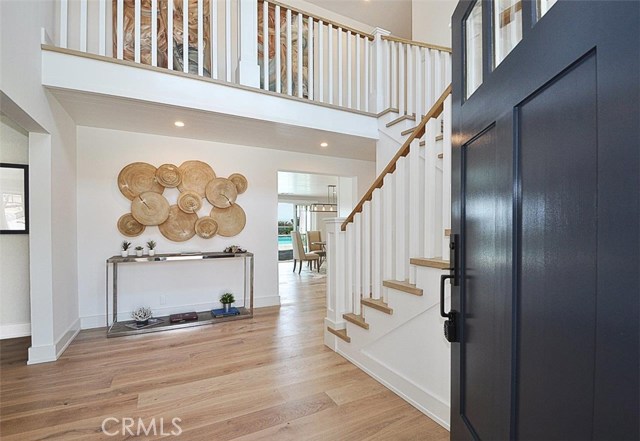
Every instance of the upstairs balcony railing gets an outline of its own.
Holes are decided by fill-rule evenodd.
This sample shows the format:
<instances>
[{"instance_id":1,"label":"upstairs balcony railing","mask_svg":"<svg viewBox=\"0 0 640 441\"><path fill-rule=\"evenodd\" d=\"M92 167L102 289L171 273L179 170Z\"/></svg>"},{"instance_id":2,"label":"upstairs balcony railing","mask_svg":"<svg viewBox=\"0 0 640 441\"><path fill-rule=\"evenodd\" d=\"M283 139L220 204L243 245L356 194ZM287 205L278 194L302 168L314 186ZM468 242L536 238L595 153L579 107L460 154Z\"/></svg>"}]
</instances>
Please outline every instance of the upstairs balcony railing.
<instances>
[{"instance_id":1,"label":"upstairs balcony railing","mask_svg":"<svg viewBox=\"0 0 640 441\"><path fill-rule=\"evenodd\" d=\"M415 115L417 122L432 105L450 81L450 49L396 38L378 27L371 34L275 1L255 0L57 0L59 9L56 46L217 80L259 88L275 93L364 112L378 113L391 108L401 115Z\"/></svg>"}]
</instances>

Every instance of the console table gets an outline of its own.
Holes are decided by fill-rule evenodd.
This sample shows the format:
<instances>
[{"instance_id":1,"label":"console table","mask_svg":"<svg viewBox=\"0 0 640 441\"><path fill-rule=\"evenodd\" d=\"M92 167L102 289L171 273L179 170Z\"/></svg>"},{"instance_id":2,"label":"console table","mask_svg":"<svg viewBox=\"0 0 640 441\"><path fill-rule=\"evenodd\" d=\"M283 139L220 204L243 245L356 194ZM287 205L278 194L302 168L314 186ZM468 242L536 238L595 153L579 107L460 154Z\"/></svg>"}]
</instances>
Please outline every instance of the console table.
<instances>
[{"instance_id":1,"label":"console table","mask_svg":"<svg viewBox=\"0 0 640 441\"><path fill-rule=\"evenodd\" d=\"M177 253L138 257L134 256L124 257L114 256L106 260L106 315L107 337L112 337L162 331L172 329L204 325L253 317L253 282L254 266L252 253L196 252L198 253ZM213 317L210 309L206 311L198 311L198 320L186 322L171 323L168 316L154 317L162 322L151 326L136 328L134 320L124 321L118 321L118 265L132 263L155 264L169 264L176 261L210 261L214 259L242 259L244 267L244 282L243 305L238 308L240 315L221 317ZM110 322L110 293L112 309ZM111 284L110 281L110 266L111 268ZM212 303L212 308L216 305Z\"/></svg>"}]
</instances>

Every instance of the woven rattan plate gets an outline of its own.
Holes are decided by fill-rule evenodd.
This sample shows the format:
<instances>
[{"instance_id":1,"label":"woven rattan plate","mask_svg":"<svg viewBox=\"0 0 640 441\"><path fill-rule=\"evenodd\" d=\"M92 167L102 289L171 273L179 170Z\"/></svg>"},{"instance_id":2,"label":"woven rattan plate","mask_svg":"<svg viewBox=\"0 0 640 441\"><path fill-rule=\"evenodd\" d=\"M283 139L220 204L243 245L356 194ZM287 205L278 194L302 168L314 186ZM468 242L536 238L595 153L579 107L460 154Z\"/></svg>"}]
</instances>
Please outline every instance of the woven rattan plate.
<instances>
[{"instance_id":1,"label":"woven rattan plate","mask_svg":"<svg viewBox=\"0 0 640 441\"><path fill-rule=\"evenodd\" d=\"M163 186L169 188L175 188L180 184L182 179L181 174L179 169L176 165L172 164L162 164L157 170L155 175L158 182Z\"/></svg>"},{"instance_id":2,"label":"woven rattan plate","mask_svg":"<svg viewBox=\"0 0 640 441\"><path fill-rule=\"evenodd\" d=\"M160 194L152 192L144 192L132 200L131 213L135 220L142 224L148 226L161 224L166 220L169 214L169 208L170 206L167 200Z\"/></svg>"},{"instance_id":3,"label":"woven rattan plate","mask_svg":"<svg viewBox=\"0 0 640 441\"><path fill-rule=\"evenodd\" d=\"M186 161L180 165L179 169L182 179L181 183L177 186L181 192L186 191L193 191L197 193L202 197L205 197L205 190L208 183L217 177L212 168L207 164L201 161L192 160L190 161Z\"/></svg>"},{"instance_id":4,"label":"woven rattan plate","mask_svg":"<svg viewBox=\"0 0 640 441\"><path fill-rule=\"evenodd\" d=\"M131 213L127 213L119 218L117 225L118 229L124 236L131 237L136 237L142 234L145 230L145 226L143 225L134 218Z\"/></svg>"},{"instance_id":5,"label":"woven rattan plate","mask_svg":"<svg viewBox=\"0 0 640 441\"><path fill-rule=\"evenodd\" d=\"M178 198L178 202L177 204L180 209L186 213L197 213L202 207L202 199L199 194L193 191L186 191L182 192Z\"/></svg>"},{"instance_id":6,"label":"woven rattan plate","mask_svg":"<svg viewBox=\"0 0 640 441\"><path fill-rule=\"evenodd\" d=\"M228 208L234 203L237 197L237 192L235 184L227 178L216 178L208 183L206 187L206 198L214 207L221 208Z\"/></svg>"},{"instance_id":7,"label":"woven rattan plate","mask_svg":"<svg viewBox=\"0 0 640 441\"><path fill-rule=\"evenodd\" d=\"M248 186L248 182L246 178L246 177L241 174L237 173L233 173L235 174L230 175L228 179L233 182L236 188L238 194L242 194L243 193L247 190Z\"/></svg>"},{"instance_id":8,"label":"woven rattan plate","mask_svg":"<svg viewBox=\"0 0 640 441\"><path fill-rule=\"evenodd\" d=\"M118 186L122 194L130 200L143 193L149 191L162 194L165 188L156 181L156 168L150 164L141 162L135 162L124 167L120 172L118 176Z\"/></svg>"},{"instance_id":9,"label":"woven rattan plate","mask_svg":"<svg viewBox=\"0 0 640 441\"><path fill-rule=\"evenodd\" d=\"M189 214L184 212L176 205L172 205L170 208L167 220L159 226L159 230L164 237L172 241L179 242L183 242L192 238L195 234L195 225L198 218L197 214L193 213Z\"/></svg>"},{"instance_id":10,"label":"woven rattan plate","mask_svg":"<svg viewBox=\"0 0 640 441\"><path fill-rule=\"evenodd\" d=\"M210 215L218 224L218 235L226 237L231 237L240 233L244 228L246 224L246 215L243 209L238 204L234 204L228 208L213 208Z\"/></svg>"},{"instance_id":11,"label":"woven rattan plate","mask_svg":"<svg viewBox=\"0 0 640 441\"><path fill-rule=\"evenodd\" d=\"M218 225L216 221L212 218L208 216L205 216L199 219L198 219L195 225L195 230L197 235L202 238L207 239L211 238L216 235L218 229Z\"/></svg>"}]
</instances>

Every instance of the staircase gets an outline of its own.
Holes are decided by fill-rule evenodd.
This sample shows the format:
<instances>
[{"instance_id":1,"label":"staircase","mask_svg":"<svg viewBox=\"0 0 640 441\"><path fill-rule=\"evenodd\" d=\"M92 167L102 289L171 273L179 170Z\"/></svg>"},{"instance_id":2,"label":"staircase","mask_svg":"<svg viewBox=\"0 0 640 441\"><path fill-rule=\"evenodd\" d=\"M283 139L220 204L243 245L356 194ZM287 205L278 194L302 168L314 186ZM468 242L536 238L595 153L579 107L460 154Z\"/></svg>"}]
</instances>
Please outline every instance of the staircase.
<instances>
[{"instance_id":1,"label":"staircase","mask_svg":"<svg viewBox=\"0 0 640 441\"><path fill-rule=\"evenodd\" d=\"M325 344L352 362L444 427L449 428L450 378L450 346L443 334L443 321L439 314L439 282L442 271L449 268L449 262L441 257L448 256L448 237L450 225L451 137L451 89L449 85L422 119L418 121L412 114L399 114L392 109L380 115L380 126L382 149L402 144L381 171L370 188L347 218L328 221L327 248L328 253L327 308Z\"/></svg>"}]
</instances>

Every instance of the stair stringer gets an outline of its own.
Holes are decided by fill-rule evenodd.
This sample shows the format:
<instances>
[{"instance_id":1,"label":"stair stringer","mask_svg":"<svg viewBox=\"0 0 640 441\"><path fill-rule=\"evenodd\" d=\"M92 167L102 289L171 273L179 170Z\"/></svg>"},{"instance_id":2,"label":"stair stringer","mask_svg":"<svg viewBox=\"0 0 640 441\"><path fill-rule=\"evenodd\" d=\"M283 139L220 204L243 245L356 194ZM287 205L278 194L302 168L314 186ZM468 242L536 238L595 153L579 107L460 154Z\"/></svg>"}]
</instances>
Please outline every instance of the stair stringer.
<instances>
[{"instance_id":1,"label":"stair stringer","mask_svg":"<svg viewBox=\"0 0 640 441\"><path fill-rule=\"evenodd\" d=\"M441 270L421 266L417 270L417 286L424 290L424 296L415 296L388 288L388 303L395 311L390 315L364 307L365 318L370 325L369 331L347 322L348 335L352 338L350 343L338 341L337 352L448 430L449 426L450 398L448 389L450 382L450 345L443 337L443 320L439 314L439 294L438 289Z\"/></svg>"}]
</instances>

